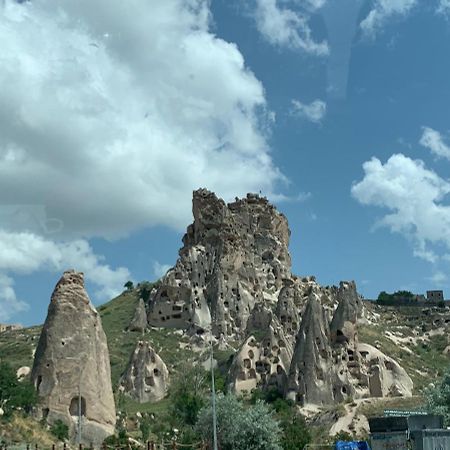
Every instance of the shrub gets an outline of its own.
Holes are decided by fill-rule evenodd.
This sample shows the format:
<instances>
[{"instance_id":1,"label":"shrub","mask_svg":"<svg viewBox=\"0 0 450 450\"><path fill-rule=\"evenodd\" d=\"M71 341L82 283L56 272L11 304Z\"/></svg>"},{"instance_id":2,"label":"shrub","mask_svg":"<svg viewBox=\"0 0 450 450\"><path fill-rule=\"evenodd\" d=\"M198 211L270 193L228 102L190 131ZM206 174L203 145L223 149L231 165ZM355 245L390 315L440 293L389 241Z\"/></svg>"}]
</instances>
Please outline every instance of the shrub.
<instances>
[{"instance_id":1,"label":"shrub","mask_svg":"<svg viewBox=\"0 0 450 450\"><path fill-rule=\"evenodd\" d=\"M5 417L9 417L15 409L24 409L27 413L37 403L37 394L33 385L28 381L25 380L18 382L15 371L10 365L5 362L0 362L0 406L4 411Z\"/></svg>"},{"instance_id":2,"label":"shrub","mask_svg":"<svg viewBox=\"0 0 450 450\"><path fill-rule=\"evenodd\" d=\"M61 420L56 420L50 428L50 432L59 440L61 441L68 440L69 438L69 427Z\"/></svg>"},{"instance_id":3,"label":"shrub","mask_svg":"<svg viewBox=\"0 0 450 450\"><path fill-rule=\"evenodd\" d=\"M278 422L274 417L268 405L261 401L258 401L253 405L248 408L244 408L243 404L233 395L227 395L219 394L217 397L216 407L217 415L217 428L219 445L222 450L281 450L281 430ZM213 437L212 422L212 409L210 405L201 410L196 428L199 434L207 441L212 442Z\"/></svg>"}]
</instances>

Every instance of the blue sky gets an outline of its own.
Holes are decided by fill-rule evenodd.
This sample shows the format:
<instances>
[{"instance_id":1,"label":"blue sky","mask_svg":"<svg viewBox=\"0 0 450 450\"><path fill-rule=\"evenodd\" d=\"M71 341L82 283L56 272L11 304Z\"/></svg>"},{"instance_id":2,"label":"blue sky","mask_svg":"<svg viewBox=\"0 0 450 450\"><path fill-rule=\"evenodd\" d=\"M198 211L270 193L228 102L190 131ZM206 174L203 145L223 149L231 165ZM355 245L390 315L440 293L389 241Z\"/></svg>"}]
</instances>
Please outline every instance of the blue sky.
<instances>
[{"instance_id":1,"label":"blue sky","mask_svg":"<svg viewBox=\"0 0 450 450\"><path fill-rule=\"evenodd\" d=\"M449 175L450 159L450 81L450 4L449 0L221 0L164 0L117 2L98 0L95 11L89 1L68 0L55 9L50 0L24 2L2 1L0 11L0 85L9 87L0 91L0 217L0 321L39 323L44 319L51 292L62 271L71 266L86 273L88 291L96 305L117 294L126 280L154 280L175 262L184 229L190 222L191 190L205 186L227 199L262 190L289 219L294 274L315 275L322 284L335 284L344 279L355 279L362 294L372 299L382 290L408 289L421 294L429 288L443 288L449 297L450 237Z\"/></svg>"}]
</instances>

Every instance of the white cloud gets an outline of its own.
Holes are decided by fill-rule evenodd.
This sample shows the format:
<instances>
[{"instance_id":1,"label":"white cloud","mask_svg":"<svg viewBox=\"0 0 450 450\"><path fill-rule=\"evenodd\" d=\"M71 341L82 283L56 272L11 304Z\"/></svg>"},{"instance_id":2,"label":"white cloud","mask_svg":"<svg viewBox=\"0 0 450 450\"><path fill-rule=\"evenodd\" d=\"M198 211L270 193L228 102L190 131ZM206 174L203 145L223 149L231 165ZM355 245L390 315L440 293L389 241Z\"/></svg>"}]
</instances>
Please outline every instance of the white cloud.
<instances>
[{"instance_id":1,"label":"white cloud","mask_svg":"<svg viewBox=\"0 0 450 450\"><path fill-rule=\"evenodd\" d=\"M191 217L190 199L192 190L202 186L208 187L227 199L261 189L272 194L283 177L273 163L266 140L267 126L271 116L266 107L263 86L247 67L236 45L215 37L209 30L208 0L167 0L114 2L97 0L94 8L89 0L69 0L59 3L56 9L52 0L18 4L12 0L4 0L0 16L0 58L2 62L0 85L9 87L0 91L0 204L45 205L47 214L63 223L65 236L120 236L140 227L159 224L183 229Z\"/></svg>"},{"instance_id":2,"label":"white cloud","mask_svg":"<svg viewBox=\"0 0 450 450\"><path fill-rule=\"evenodd\" d=\"M308 53L318 55L327 55L329 51L328 45L325 41L321 42L316 42L312 37L312 32L308 22L309 19L307 11L302 12L297 12L292 9L280 7L277 0L256 0L255 18L258 31L270 43L276 46L302 50ZM306 6L312 9L320 8L326 2L318 0L309 0Z\"/></svg>"},{"instance_id":3,"label":"white cloud","mask_svg":"<svg viewBox=\"0 0 450 450\"><path fill-rule=\"evenodd\" d=\"M427 148L434 154L439 157L442 157L450 160L450 147L445 143L441 134L437 131L431 128L427 127L423 127L423 133L420 140L420 144Z\"/></svg>"},{"instance_id":4,"label":"white cloud","mask_svg":"<svg viewBox=\"0 0 450 450\"><path fill-rule=\"evenodd\" d=\"M312 122L316 123L320 123L326 114L327 106L325 102L317 99L312 102L308 104L303 103L297 100L292 100L292 114L306 119Z\"/></svg>"},{"instance_id":5,"label":"white cloud","mask_svg":"<svg viewBox=\"0 0 450 450\"><path fill-rule=\"evenodd\" d=\"M273 115L267 109L263 86L247 67L236 45L218 38L209 31L210 13L208 0L154 0L150 2L97 0L94 8L89 0L67 0L56 5L50 0L19 3L12 0L3 0L0 4L0 86L8 88L0 89L0 245L0 273L4 281L0 288L1 305L12 304L21 307L11 290L14 273L31 273L38 270L60 271L72 266L85 272L87 278L97 284L100 296L111 296L121 289L129 274L126 268L111 269L90 247L88 239L92 237L118 238L142 227L162 224L182 230L191 219L191 192L198 187L207 187L226 199L263 189L270 197L286 179L273 164L266 139Z\"/></svg>"},{"instance_id":6,"label":"white cloud","mask_svg":"<svg viewBox=\"0 0 450 450\"><path fill-rule=\"evenodd\" d=\"M156 261L153 264L153 273L155 277L159 279L159 278L163 277L172 266L168 264L161 264L160 262Z\"/></svg>"},{"instance_id":7,"label":"white cloud","mask_svg":"<svg viewBox=\"0 0 450 450\"><path fill-rule=\"evenodd\" d=\"M14 283L13 279L5 275L0 273L0 322L6 322L10 320L14 315L24 311L28 309L28 305L24 302L17 298L16 294L13 287Z\"/></svg>"},{"instance_id":8,"label":"white cloud","mask_svg":"<svg viewBox=\"0 0 450 450\"><path fill-rule=\"evenodd\" d=\"M439 3L437 10L438 13L441 14L447 15L450 14L450 0L440 0Z\"/></svg>"},{"instance_id":9,"label":"white cloud","mask_svg":"<svg viewBox=\"0 0 450 450\"><path fill-rule=\"evenodd\" d=\"M367 16L360 24L361 29L365 35L373 38L391 18L406 16L413 8L417 4L417 0L374 0L373 8L372 8Z\"/></svg>"},{"instance_id":10,"label":"white cloud","mask_svg":"<svg viewBox=\"0 0 450 450\"><path fill-rule=\"evenodd\" d=\"M450 183L425 167L424 163L419 160L413 160L402 154L393 154L384 165L375 157L363 164L365 175L361 181L353 185L351 192L354 198L364 205L378 206L390 210L389 214L385 215L376 225L388 227L392 232L400 233L412 241L414 248L414 254L431 262L435 262L440 258L439 247L443 245L445 249L450 250L450 206L445 203L446 197L450 192Z\"/></svg>"},{"instance_id":11,"label":"white cloud","mask_svg":"<svg viewBox=\"0 0 450 450\"><path fill-rule=\"evenodd\" d=\"M123 283L131 277L129 271L123 267L112 269L104 262L102 257L95 254L87 241L81 239L68 242L55 242L32 233L22 232L17 233L0 230L0 310L9 311L9 315L23 310L25 303L16 298L13 288L13 280L6 273L23 274L29 274L39 270L54 272L61 272L71 267L85 273L85 278L98 287L95 295L98 300L108 300L122 291Z\"/></svg>"},{"instance_id":12,"label":"white cloud","mask_svg":"<svg viewBox=\"0 0 450 450\"><path fill-rule=\"evenodd\" d=\"M428 277L427 280L434 284L433 285L437 286L441 286L445 285L448 280L448 277L444 272L440 271L435 271L432 276Z\"/></svg>"}]
</instances>

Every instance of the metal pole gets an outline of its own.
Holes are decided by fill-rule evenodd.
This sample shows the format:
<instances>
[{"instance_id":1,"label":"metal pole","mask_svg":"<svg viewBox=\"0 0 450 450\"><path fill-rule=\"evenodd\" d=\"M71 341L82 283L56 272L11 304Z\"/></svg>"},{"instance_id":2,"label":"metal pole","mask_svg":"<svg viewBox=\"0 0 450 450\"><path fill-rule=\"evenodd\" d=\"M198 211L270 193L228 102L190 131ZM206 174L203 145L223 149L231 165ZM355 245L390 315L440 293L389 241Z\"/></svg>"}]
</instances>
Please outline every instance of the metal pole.
<instances>
[{"instance_id":1,"label":"metal pole","mask_svg":"<svg viewBox=\"0 0 450 450\"><path fill-rule=\"evenodd\" d=\"M216 409L215 386L214 374L213 359L213 351L212 330L212 326L211 324L210 333L210 347L211 369L211 374L212 396L212 404L213 426L213 449L218 450L217 435L217 424Z\"/></svg>"},{"instance_id":2,"label":"metal pole","mask_svg":"<svg viewBox=\"0 0 450 450\"><path fill-rule=\"evenodd\" d=\"M78 444L81 444L81 440L82 426L81 422L82 416L81 407L82 409L81 392L81 371L80 374L78 390Z\"/></svg>"}]
</instances>

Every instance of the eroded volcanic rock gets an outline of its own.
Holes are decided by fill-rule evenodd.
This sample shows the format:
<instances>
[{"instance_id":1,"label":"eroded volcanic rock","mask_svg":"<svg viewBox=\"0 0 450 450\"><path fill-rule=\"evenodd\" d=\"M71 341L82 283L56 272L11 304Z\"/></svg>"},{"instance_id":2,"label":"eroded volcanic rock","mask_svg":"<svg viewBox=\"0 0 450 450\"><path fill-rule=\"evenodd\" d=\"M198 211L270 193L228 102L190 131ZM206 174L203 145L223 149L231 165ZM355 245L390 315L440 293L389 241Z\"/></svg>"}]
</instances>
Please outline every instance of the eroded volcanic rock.
<instances>
[{"instance_id":1,"label":"eroded volcanic rock","mask_svg":"<svg viewBox=\"0 0 450 450\"><path fill-rule=\"evenodd\" d=\"M120 380L121 390L140 403L149 402L156 402L164 398L168 390L169 378L169 372L164 362L154 350L147 341L139 341L132 355L126 371Z\"/></svg>"},{"instance_id":2,"label":"eroded volcanic rock","mask_svg":"<svg viewBox=\"0 0 450 450\"><path fill-rule=\"evenodd\" d=\"M261 305L256 305L248 321L246 333L249 337L246 339L234 358L230 371L230 389L235 393L249 392L256 387L267 388L276 388L279 392L284 392L292 356L292 345L285 334L282 326L273 312Z\"/></svg>"},{"instance_id":3,"label":"eroded volcanic rock","mask_svg":"<svg viewBox=\"0 0 450 450\"><path fill-rule=\"evenodd\" d=\"M256 302L275 304L284 279L291 276L291 263L288 248L290 232L285 216L277 211L266 199L249 193L246 198L227 204L209 191L202 189L194 192L193 203L194 222L188 228L183 238L184 247L180 250L178 262L166 275L156 293L151 299L148 317L149 324L155 326L202 329L209 328L212 320L213 331L216 336L242 336L249 316Z\"/></svg>"},{"instance_id":4,"label":"eroded volcanic rock","mask_svg":"<svg viewBox=\"0 0 450 450\"><path fill-rule=\"evenodd\" d=\"M275 388L282 394L302 404L328 405L357 397L411 395L412 383L405 371L394 361L372 348L365 347L358 341L358 322L364 314L362 301L353 282L341 282L339 286L324 287L319 285L313 277L297 277L291 273L291 261L288 249L290 233L286 217L275 209L265 198L252 194L228 204L206 189L200 189L193 194L193 210L194 222L187 229L176 265L164 276L158 288L152 292L148 306L148 321L151 326L182 328L202 342L201 335L210 327L221 348L238 347L229 371L228 386L235 392L250 391L255 388Z\"/></svg>"},{"instance_id":5,"label":"eroded volcanic rock","mask_svg":"<svg viewBox=\"0 0 450 450\"><path fill-rule=\"evenodd\" d=\"M129 331L135 331L144 332L148 325L147 318L147 314L144 301L141 297L138 303L132 320L128 328Z\"/></svg>"},{"instance_id":6,"label":"eroded volcanic rock","mask_svg":"<svg viewBox=\"0 0 450 450\"><path fill-rule=\"evenodd\" d=\"M52 424L59 419L69 426L71 438L76 436L80 412L82 419L81 441L86 444L99 444L108 436L113 435L116 419L115 408L111 381L109 356L106 338L99 315L91 303L84 287L84 278L82 273L67 270L58 282L52 295L47 317L43 327L35 355L31 378L37 389L39 397L39 409L42 417Z\"/></svg>"},{"instance_id":7,"label":"eroded volcanic rock","mask_svg":"<svg viewBox=\"0 0 450 450\"><path fill-rule=\"evenodd\" d=\"M329 326L324 309L320 303L317 294L312 292L306 306L297 338L289 374L287 390L287 397L302 404L311 403L320 405L334 403L331 371L332 363L332 357L329 336Z\"/></svg>"}]
</instances>

